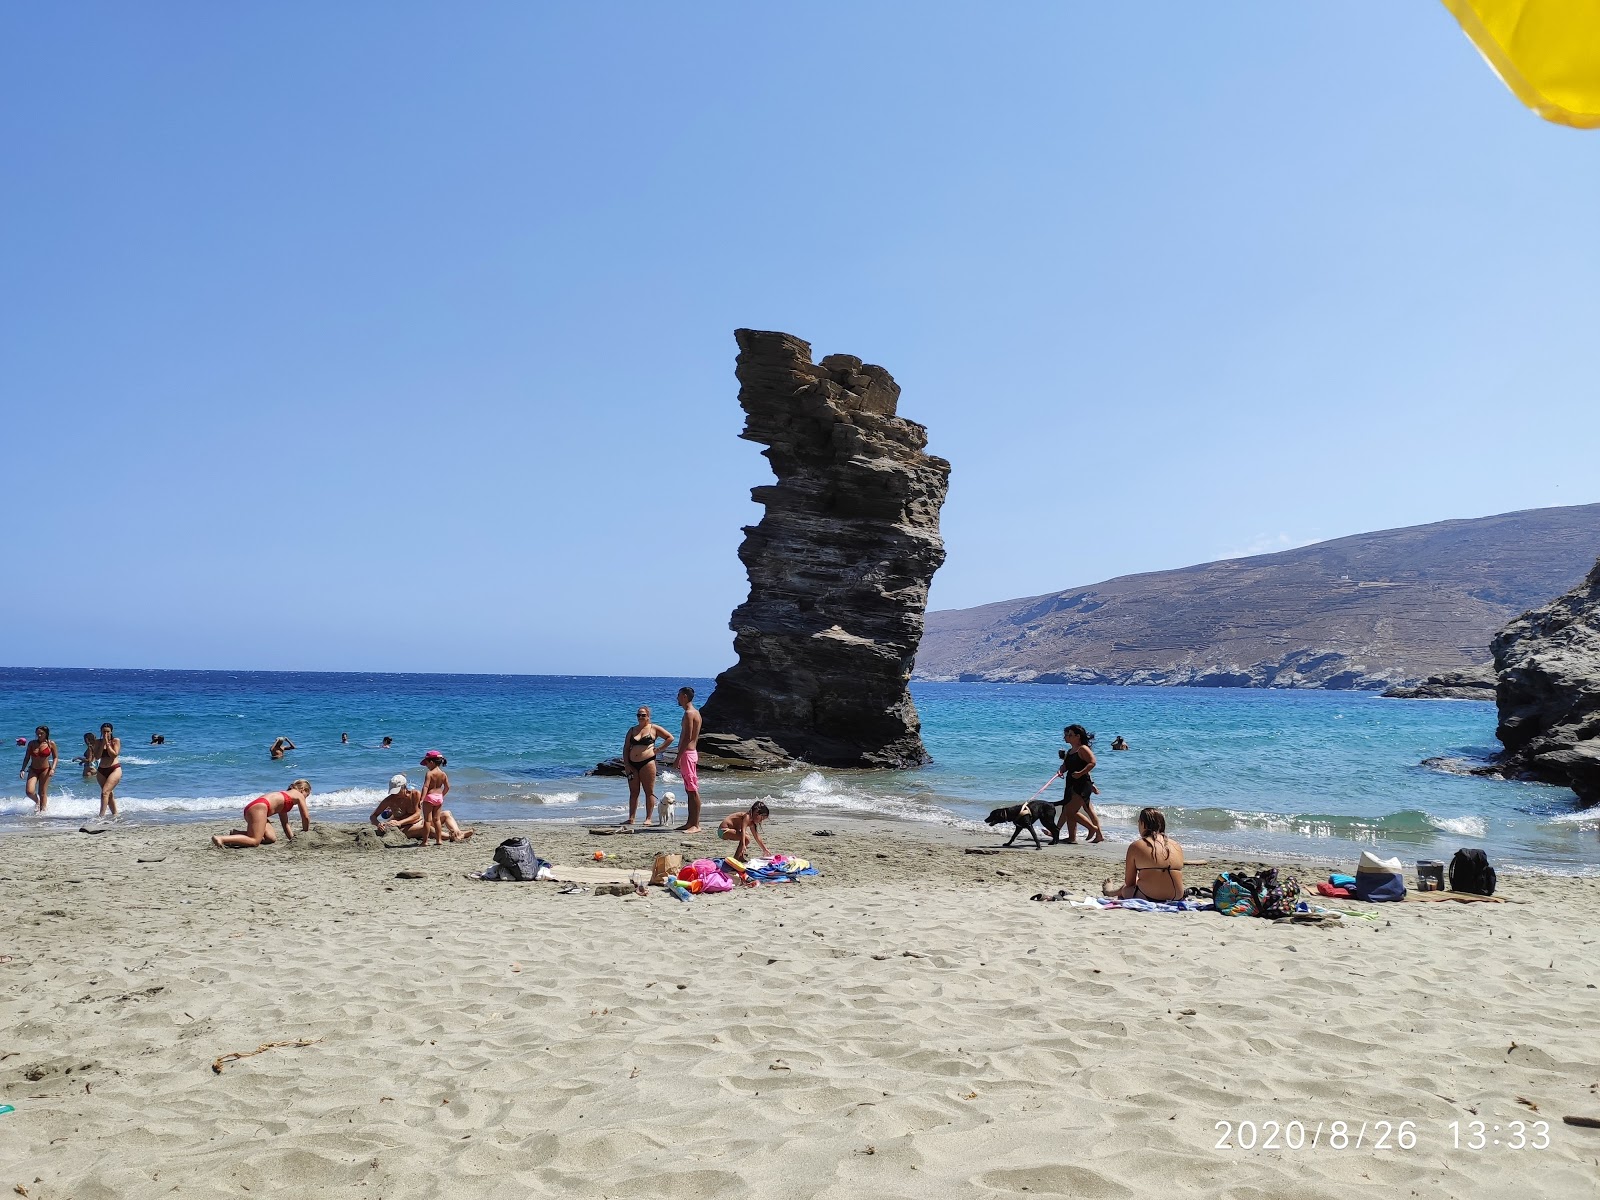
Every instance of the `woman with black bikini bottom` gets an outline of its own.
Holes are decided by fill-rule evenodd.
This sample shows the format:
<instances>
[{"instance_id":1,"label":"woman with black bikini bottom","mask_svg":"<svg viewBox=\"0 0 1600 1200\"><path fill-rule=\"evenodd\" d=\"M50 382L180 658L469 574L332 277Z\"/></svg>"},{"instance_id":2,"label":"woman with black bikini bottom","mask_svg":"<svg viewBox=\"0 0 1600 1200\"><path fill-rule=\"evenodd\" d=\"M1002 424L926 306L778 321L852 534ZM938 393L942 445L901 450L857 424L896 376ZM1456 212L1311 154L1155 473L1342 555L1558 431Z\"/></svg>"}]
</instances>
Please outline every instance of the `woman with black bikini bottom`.
<instances>
[{"instance_id":1,"label":"woman with black bikini bottom","mask_svg":"<svg viewBox=\"0 0 1600 1200\"><path fill-rule=\"evenodd\" d=\"M117 817L115 790L122 777L123 769L120 760L121 740L114 735L112 723L106 723L101 726L100 736L96 744L97 762L96 774L101 793L100 817Z\"/></svg>"},{"instance_id":2,"label":"woman with black bikini bottom","mask_svg":"<svg viewBox=\"0 0 1600 1200\"><path fill-rule=\"evenodd\" d=\"M622 757L629 788L629 814L624 826L634 826L636 819L639 795L642 788L646 797L645 824L651 824L655 807L654 785L657 777L657 754L674 741L674 735L662 727L653 723L649 706L641 706L637 712L637 723L627 731L623 744Z\"/></svg>"},{"instance_id":3,"label":"woman with black bikini bottom","mask_svg":"<svg viewBox=\"0 0 1600 1200\"><path fill-rule=\"evenodd\" d=\"M1114 876L1104 882L1103 893L1125 899L1135 898L1158 902L1181 899L1184 893L1183 869L1184 861L1182 847L1167 836L1164 814L1158 808L1146 807L1138 815L1139 838L1129 845L1125 858L1125 876L1119 889Z\"/></svg>"}]
</instances>

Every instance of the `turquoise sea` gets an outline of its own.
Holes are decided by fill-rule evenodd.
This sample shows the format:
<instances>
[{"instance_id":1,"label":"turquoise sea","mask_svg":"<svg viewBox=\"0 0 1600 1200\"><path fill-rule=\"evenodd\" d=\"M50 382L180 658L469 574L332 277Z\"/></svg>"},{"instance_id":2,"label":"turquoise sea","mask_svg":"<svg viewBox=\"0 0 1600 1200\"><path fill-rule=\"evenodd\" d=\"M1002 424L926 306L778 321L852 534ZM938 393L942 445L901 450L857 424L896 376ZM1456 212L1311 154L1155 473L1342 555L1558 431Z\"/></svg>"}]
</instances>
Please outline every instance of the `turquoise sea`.
<instances>
[{"instance_id":1,"label":"turquoise sea","mask_svg":"<svg viewBox=\"0 0 1600 1200\"><path fill-rule=\"evenodd\" d=\"M1447 857L1460 846L1483 846L1497 863L1562 872L1600 873L1600 809L1580 810L1567 789L1479 778L1419 765L1435 755L1470 764L1495 750L1493 706L1469 702L1401 701L1352 692L964 684L913 685L934 765L915 772L878 773L801 769L761 777L705 775L702 796L714 812L766 797L780 820L801 818L809 829L836 812L871 813L972 828L994 806L1022 801L1054 773L1061 726L1077 721L1097 732L1099 803L1109 838L1126 838L1141 805L1161 805L1180 840L1199 849L1351 860L1359 846L1406 858ZM123 739L126 770L119 796L126 822L231 821L249 798L303 775L314 782L313 810L345 821L365 818L395 771L414 774L422 750L435 747L449 755L453 808L461 819L615 821L626 807L623 781L584 774L599 760L614 755L639 703L652 704L659 724L677 728L676 689L685 682L709 693L710 680L579 677L0 669L0 733L15 739L47 723L67 760L80 751L82 734L109 719ZM73 826L98 812L98 790L69 760L55 778L48 816L35 817L18 774L20 748L0 787L0 830ZM281 733L299 746L284 761L270 761L267 746ZM1108 749L1118 733L1133 747L1123 754ZM661 790L681 788L669 771ZM387 734L396 748L377 748Z\"/></svg>"}]
</instances>

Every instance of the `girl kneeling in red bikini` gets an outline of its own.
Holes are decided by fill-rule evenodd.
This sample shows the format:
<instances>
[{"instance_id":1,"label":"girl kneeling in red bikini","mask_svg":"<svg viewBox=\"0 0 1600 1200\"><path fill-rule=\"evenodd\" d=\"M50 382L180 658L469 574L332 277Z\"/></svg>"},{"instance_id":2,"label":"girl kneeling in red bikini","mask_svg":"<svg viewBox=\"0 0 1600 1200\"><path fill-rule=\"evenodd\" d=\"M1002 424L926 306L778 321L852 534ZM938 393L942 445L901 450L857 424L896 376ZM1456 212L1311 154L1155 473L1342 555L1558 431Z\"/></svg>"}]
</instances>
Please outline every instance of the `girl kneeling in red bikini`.
<instances>
[{"instance_id":1,"label":"girl kneeling in red bikini","mask_svg":"<svg viewBox=\"0 0 1600 1200\"><path fill-rule=\"evenodd\" d=\"M246 829L233 831L228 835L213 836L212 841L217 847L256 847L264 843L270 844L277 840L270 826L270 819L275 816L281 820L285 840L292 840L293 836L289 826L289 813L298 807L301 819L302 832L309 830L311 824L307 804L313 786L308 780L300 779L291 783L288 790L272 793L258 797L245 806L244 813Z\"/></svg>"}]
</instances>

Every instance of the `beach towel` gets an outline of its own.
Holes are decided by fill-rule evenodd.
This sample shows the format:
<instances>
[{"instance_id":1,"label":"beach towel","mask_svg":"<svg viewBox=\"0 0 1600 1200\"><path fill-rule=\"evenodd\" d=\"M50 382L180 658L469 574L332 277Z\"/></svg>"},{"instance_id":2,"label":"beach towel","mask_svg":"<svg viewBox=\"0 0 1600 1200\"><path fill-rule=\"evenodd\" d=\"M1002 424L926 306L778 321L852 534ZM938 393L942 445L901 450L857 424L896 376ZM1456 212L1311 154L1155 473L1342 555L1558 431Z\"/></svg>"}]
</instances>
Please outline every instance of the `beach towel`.
<instances>
[{"instance_id":1,"label":"beach towel","mask_svg":"<svg viewBox=\"0 0 1600 1200\"><path fill-rule=\"evenodd\" d=\"M1087 897L1082 900L1070 900L1071 906L1105 910L1122 909L1143 912L1178 913L1205 911L1214 908L1211 902L1180 900L1158 902L1134 898L1126 899L1103 897Z\"/></svg>"},{"instance_id":2,"label":"beach towel","mask_svg":"<svg viewBox=\"0 0 1600 1200\"><path fill-rule=\"evenodd\" d=\"M775 858L770 860L756 859L745 864L745 877L760 882L790 882L802 877L816 876L820 873L804 858Z\"/></svg>"}]
</instances>

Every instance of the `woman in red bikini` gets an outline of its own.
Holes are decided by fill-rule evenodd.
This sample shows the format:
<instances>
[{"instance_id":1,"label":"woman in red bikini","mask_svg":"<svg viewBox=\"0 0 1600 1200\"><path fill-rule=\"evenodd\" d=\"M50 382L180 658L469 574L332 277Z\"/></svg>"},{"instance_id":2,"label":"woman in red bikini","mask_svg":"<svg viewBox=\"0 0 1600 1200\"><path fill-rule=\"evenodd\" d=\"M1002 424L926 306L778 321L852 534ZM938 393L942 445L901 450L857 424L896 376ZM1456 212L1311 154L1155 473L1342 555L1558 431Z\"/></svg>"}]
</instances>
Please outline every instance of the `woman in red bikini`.
<instances>
[{"instance_id":1,"label":"woman in red bikini","mask_svg":"<svg viewBox=\"0 0 1600 1200\"><path fill-rule=\"evenodd\" d=\"M306 803L313 788L309 780L299 779L291 783L288 790L262 795L248 803L244 809L246 829L232 831L228 836L218 835L211 838L215 846L222 847L257 847L264 843L271 844L277 840L270 826L271 817L279 817L286 841L294 838L289 826L289 813L297 807L301 818L302 832L309 830L311 824Z\"/></svg>"},{"instance_id":2,"label":"woman in red bikini","mask_svg":"<svg viewBox=\"0 0 1600 1200\"><path fill-rule=\"evenodd\" d=\"M36 813L43 814L46 810L49 782L58 764L58 751L47 726L38 726L35 739L27 743L23 766L18 777L26 777L25 792L36 804Z\"/></svg>"}]
</instances>

